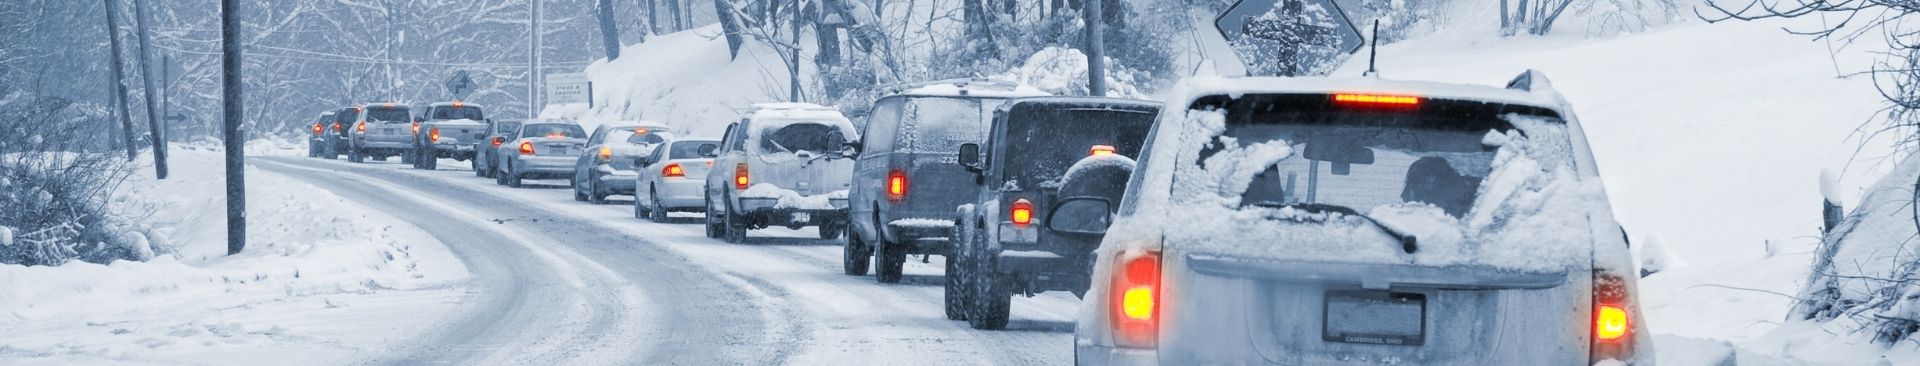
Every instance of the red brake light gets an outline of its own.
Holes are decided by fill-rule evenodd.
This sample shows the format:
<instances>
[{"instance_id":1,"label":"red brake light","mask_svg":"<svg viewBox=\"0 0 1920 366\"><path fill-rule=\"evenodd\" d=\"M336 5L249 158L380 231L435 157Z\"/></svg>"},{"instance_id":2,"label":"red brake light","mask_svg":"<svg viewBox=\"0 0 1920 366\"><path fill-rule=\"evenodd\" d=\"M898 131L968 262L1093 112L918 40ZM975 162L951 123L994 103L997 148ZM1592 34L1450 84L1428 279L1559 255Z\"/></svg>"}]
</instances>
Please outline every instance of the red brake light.
<instances>
[{"instance_id":1,"label":"red brake light","mask_svg":"<svg viewBox=\"0 0 1920 366\"><path fill-rule=\"evenodd\" d=\"M529 142L522 142L519 146L518 151L523 155L531 155L535 153L534 145Z\"/></svg>"},{"instance_id":2,"label":"red brake light","mask_svg":"<svg viewBox=\"0 0 1920 366\"><path fill-rule=\"evenodd\" d=\"M737 163L735 171L734 182L736 189L743 190L747 189L750 183L748 167L747 163Z\"/></svg>"},{"instance_id":3,"label":"red brake light","mask_svg":"<svg viewBox=\"0 0 1920 366\"><path fill-rule=\"evenodd\" d=\"M358 122L360 123L356 123L356 127L355 128L356 132L359 132L364 133L366 130L366 124L363 122Z\"/></svg>"},{"instance_id":4,"label":"red brake light","mask_svg":"<svg viewBox=\"0 0 1920 366\"><path fill-rule=\"evenodd\" d=\"M454 101L450 106L454 109L460 109L464 107L464 103L459 101Z\"/></svg>"},{"instance_id":5,"label":"red brake light","mask_svg":"<svg viewBox=\"0 0 1920 366\"><path fill-rule=\"evenodd\" d=\"M1594 328L1596 339L1603 341L1617 341L1626 335L1629 321L1626 312L1622 308L1611 305L1600 305L1596 311Z\"/></svg>"},{"instance_id":6,"label":"red brake light","mask_svg":"<svg viewBox=\"0 0 1920 366\"><path fill-rule=\"evenodd\" d=\"M1114 154L1116 150L1113 146L1109 145L1093 145L1090 151L1090 155L1096 156L1101 155L1110 155Z\"/></svg>"},{"instance_id":7,"label":"red brake light","mask_svg":"<svg viewBox=\"0 0 1920 366\"><path fill-rule=\"evenodd\" d=\"M684 177L684 171L680 164L676 163L670 163L663 168L662 173L663 177Z\"/></svg>"},{"instance_id":8,"label":"red brake light","mask_svg":"<svg viewBox=\"0 0 1920 366\"><path fill-rule=\"evenodd\" d=\"M494 137L491 141L491 145L496 148L504 144L504 137Z\"/></svg>"},{"instance_id":9,"label":"red brake light","mask_svg":"<svg viewBox=\"0 0 1920 366\"><path fill-rule=\"evenodd\" d=\"M1593 276L1593 298L1592 337L1590 351L1590 362L1597 362L1608 359L1619 360L1630 360L1635 352L1632 338L1633 328L1633 315L1630 311L1631 294L1626 278L1597 268Z\"/></svg>"},{"instance_id":10,"label":"red brake light","mask_svg":"<svg viewBox=\"0 0 1920 366\"><path fill-rule=\"evenodd\" d=\"M412 122L411 127L412 133L417 135L419 132L420 127L420 123L416 122Z\"/></svg>"},{"instance_id":11,"label":"red brake light","mask_svg":"<svg viewBox=\"0 0 1920 366\"><path fill-rule=\"evenodd\" d=\"M1336 105L1351 107L1367 107L1397 109L1416 108L1421 104L1422 98L1416 96L1372 94L1335 94L1331 97Z\"/></svg>"},{"instance_id":12,"label":"red brake light","mask_svg":"<svg viewBox=\"0 0 1920 366\"><path fill-rule=\"evenodd\" d=\"M1159 252L1123 252L1117 260L1111 291L1110 315L1114 329L1114 340L1117 345L1133 348L1149 348L1156 345L1158 325L1157 316L1160 309L1158 302L1161 292L1161 273Z\"/></svg>"},{"instance_id":13,"label":"red brake light","mask_svg":"<svg viewBox=\"0 0 1920 366\"><path fill-rule=\"evenodd\" d=\"M646 128L637 128L634 130L636 134L641 135L645 135L649 133L649 130Z\"/></svg>"},{"instance_id":14,"label":"red brake light","mask_svg":"<svg viewBox=\"0 0 1920 366\"><path fill-rule=\"evenodd\" d=\"M337 122L331 125L331 129L337 132L342 130L342 125Z\"/></svg>"},{"instance_id":15,"label":"red brake light","mask_svg":"<svg viewBox=\"0 0 1920 366\"><path fill-rule=\"evenodd\" d=\"M888 198L897 201L904 197L907 190L907 178L905 172L898 170L891 170L888 176L886 190Z\"/></svg>"},{"instance_id":16,"label":"red brake light","mask_svg":"<svg viewBox=\"0 0 1920 366\"><path fill-rule=\"evenodd\" d=\"M428 138L430 142L437 142L440 137L440 130L439 131L437 127L430 129Z\"/></svg>"},{"instance_id":17,"label":"red brake light","mask_svg":"<svg viewBox=\"0 0 1920 366\"><path fill-rule=\"evenodd\" d=\"M312 128L312 133L316 135L322 134L323 132L323 126L320 124L315 124Z\"/></svg>"},{"instance_id":18,"label":"red brake light","mask_svg":"<svg viewBox=\"0 0 1920 366\"><path fill-rule=\"evenodd\" d=\"M1015 201L1012 205L1010 212L1010 217L1013 224L1018 227L1024 227L1030 225L1033 217L1032 212L1033 210L1031 202L1023 198Z\"/></svg>"}]
</instances>

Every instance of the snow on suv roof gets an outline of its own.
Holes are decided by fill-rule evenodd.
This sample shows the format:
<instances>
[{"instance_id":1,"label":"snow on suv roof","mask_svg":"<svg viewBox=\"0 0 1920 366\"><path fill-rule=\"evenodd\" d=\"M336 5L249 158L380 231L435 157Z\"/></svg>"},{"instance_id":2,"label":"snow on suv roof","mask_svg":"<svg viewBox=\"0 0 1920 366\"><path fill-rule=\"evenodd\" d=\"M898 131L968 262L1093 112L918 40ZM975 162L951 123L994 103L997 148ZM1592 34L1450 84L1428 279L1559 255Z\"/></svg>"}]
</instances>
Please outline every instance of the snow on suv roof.
<instances>
[{"instance_id":1,"label":"snow on suv roof","mask_svg":"<svg viewBox=\"0 0 1920 366\"><path fill-rule=\"evenodd\" d=\"M954 79L895 85L887 88L889 94L898 95L923 96L1017 98L1024 97L1051 96L1051 94L1034 87L1005 80L978 78L976 79Z\"/></svg>"},{"instance_id":2,"label":"snow on suv roof","mask_svg":"<svg viewBox=\"0 0 1920 366\"><path fill-rule=\"evenodd\" d=\"M1564 115L1567 109L1565 101L1551 86L1542 74L1535 71L1528 71L1512 82L1510 88L1429 82L1391 80L1376 78L1314 78L1246 77L1229 78L1214 76L1196 77L1183 84L1184 90L1175 92L1188 101L1208 95L1286 94L1357 93L1405 95L1436 99L1467 100L1533 106L1557 111Z\"/></svg>"}]
</instances>

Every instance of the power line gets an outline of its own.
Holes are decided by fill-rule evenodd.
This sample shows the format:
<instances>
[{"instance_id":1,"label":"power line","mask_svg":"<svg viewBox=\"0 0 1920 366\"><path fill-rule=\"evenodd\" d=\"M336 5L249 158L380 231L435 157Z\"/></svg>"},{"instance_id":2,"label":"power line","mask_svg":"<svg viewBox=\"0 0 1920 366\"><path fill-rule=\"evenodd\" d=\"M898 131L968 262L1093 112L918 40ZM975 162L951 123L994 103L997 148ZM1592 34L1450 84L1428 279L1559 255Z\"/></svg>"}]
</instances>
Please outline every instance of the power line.
<instances>
[{"instance_id":1,"label":"power line","mask_svg":"<svg viewBox=\"0 0 1920 366\"><path fill-rule=\"evenodd\" d=\"M332 58L308 57L280 54L266 54L255 52L248 53L245 57L252 58L256 57L307 61L356 63L361 64L383 64L460 67L489 68L526 69L530 65L515 63L455 63L416 61L392 61L326 53L271 46L252 45L247 47L268 49L327 57ZM218 52L188 50L156 44L154 47L174 52L198 55L219 56ZM577 61L575 62L563 62L551 65L542 66L581 66L588 65L597 61Z\"/></svg>"}]
</instances>

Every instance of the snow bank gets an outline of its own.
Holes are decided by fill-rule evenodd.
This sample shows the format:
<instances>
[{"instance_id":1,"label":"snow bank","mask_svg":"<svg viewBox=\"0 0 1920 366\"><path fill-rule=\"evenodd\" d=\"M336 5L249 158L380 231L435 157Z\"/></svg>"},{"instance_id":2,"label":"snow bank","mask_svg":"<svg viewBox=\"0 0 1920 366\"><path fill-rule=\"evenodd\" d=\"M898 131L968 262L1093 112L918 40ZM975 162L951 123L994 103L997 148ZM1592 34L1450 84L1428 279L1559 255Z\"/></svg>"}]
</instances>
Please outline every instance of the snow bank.
<instances>
[{"instance_id":1,"label":"snow bank","mask_svg":"<svg viewBox=\"0 0 1920 366\"><path fill-rule=\"evenodd\" d=\"M288 347L341 347L314 343L312 339L339 336L350 326L307 323L303 318L344 316L378 320L394 331L432 319L429 313L454 304L432 301L407 306L428 312L404 317L346 310L359 296L459 283L469 276L444 245L418 229L294 179L249 169L249 246L240 255L226 256L223 165L221 152L180 144L170 154L172 174L168 180L153 180L150 175L133 174L109 203L115 212L134 214L147 212L152 229L128 233L149 246L174 248L176 254L160 256L149 262L120 261L105 265L74 261L57 267L0 265L0 330L0 349L11 357L52 357L52 363L95 363L100 358L168 363L209 362L207 357L276 348L270 343L289 342ZM231 333L202 338L211 322ZM358 356L347 351L326 356L345 363ZM339 340L371 339L372 333Z\"/></svg>"},{"instance_id":2,"label":"snow bank","mask_svg":"<svg viewBox=\"0 0 1920 366\"><path fill-rule=\"evenodd\" d=\"M624 47L620 58L610 62L602 61L588 67L586 72L595 89L593 107L577 115L583 125L607 121L645 119L663 122L689 136L720 136L728 124L734 122L755 103L779 101L787 99L788 77L784 62L770 47L750 39L743 46L738 57L730 60L727 43L718 23L695 29L650 37L648 41ZM811 62L802 66L811 69Z\"/></svg>"},{"instance_id":3,"label":"snow bank","mask_svg":"<svg viewBox=\"0 0 1920 366\"><path fill-rule=\"evenodd\" d=\"M740 198L768 198L777 199L774 209L821 210L832 210L837 208L832 205L832 200L845 200L848 196L848 190L840 190L818 195L803 195L798 192L779 187L770 183L759 183L740 193Z\"/></svg>"},{"instance_id":4,"label":"snow bank","mask_svg":"<svg viewBox=\"0 0 1920 366\"><path fill-rule=\"evenodd\" d=\"M1078 49L1056 46L1051 46L1040 50L1031 55L1013 69L998 77L1034 87L1038 90L1055 95L1088 95L1088 57ZM1130 82L1136 79L1137 72L1128 68L1109 57L1106 62L1107 68L1106 83L1107 91L1104 95L1122 98L1147 99L1150 95Z\"/></svg>"}]
</instances>

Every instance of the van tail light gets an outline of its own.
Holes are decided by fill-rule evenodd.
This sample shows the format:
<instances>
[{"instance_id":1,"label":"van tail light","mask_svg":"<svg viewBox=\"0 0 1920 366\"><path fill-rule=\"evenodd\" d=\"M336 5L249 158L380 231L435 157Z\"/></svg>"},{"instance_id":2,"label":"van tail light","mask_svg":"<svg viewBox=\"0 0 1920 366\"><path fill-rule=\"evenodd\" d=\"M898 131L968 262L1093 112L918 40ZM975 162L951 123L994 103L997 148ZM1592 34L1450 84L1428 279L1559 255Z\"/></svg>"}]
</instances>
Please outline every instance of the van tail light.
<instances>
[{"instance_id":1,"label":"van tail light","mask_svg":"<svg viewBox=\"0 0 1920 366\"><path fill-rule=\"evenodd\" d=\"M1155 251L1125 251L1116 258L1114 276L1110 293L1109 312L1115 345L1127 348L1156 348L1159 325L1160 302L1162 290L1160 253Z\"/></svg>"},{"instance_id":2,"label":"van tail light","mask_svg":"<svg viewBox=\"0 0 1920 366\"><path fill-rule=\"evenodd\" d=\"M679 163L668 163L662 170L662 177L684 177L684 170Z\"/></svg>"},{"instance_id":3,"label":"van tail light","mask_svg":"<svg viewBox=\"0 0 1920 366\"><path fill-rule=\"evenodd\" d=\"M1093 145L1090 150L1090 156L1110 155L1114 154L1116 150L1113 146L1109 145Z\"/></svg>"},{"instance_id":4,"label":"van tail light","mask_svg":"<svg viewBox=\"0 0 1920 366\"><path fill-rule=\"evenodd\" d=\"M748 165L745 163L737 163L735 169L734 181L733 182L736 189L740 190L744 190L748 189L750 182Z\"/></svg>"},{"instance_id":5,"label":"van tail light","mask_svg":"<svg viewBox=\"0 0 1920 366\"><path fill-rule=\"evenodd\" d=\"M428 136L430 143L437 143L441 136L440 131L437 127L430 129Z\"/></svg>"},{"instance_id":6,"label":"van tail light","mask_svg":"<svg viewBox=\"0 0 1920 366\"><path fill-rule=\"evenodd\" d=\"M612 157L612 153L610 147L602 146L597 153L597 157L600 163L605 164L610 162Z\"/></svg>"},{"instance_id":7,"label":"van tail light","mask_svg":"<svg viewBox=\"0 0 1920 366\"><path fill-rule=\"evenodd\" d=\"M900 170L891 170L888 176L886 189L887 197L892 200L897 201L902 199L907 192L908 186L908 179L905 172Z\"/></svg>"},{"instance_id":8,"label":"van tail light","mask_svg":"<svg viewBox=\"0 0 1920 366\"><path fill-rule=\"evenodd\" d=\"M1596 269L1593 275L1593 296L1592 337L1590 351L1590 362L1598 362L1609 359L1624 361L1630 360L1634 354L1633 329L1634 315L1631 311L1631 294L1625 278L1617 274L1600 269Z\"/></svg>"},{"instance_id":9,"label":"van tail light","mask_svg":"<svg viewBox=\"0 0 1920 366\"><path fill-rule=\"evenodd\" d=\"M1010 217L1013 224L1017 227L1024 228L1031 224L1033 217L1033 210L1032 203L1028 200L1023 198L1017 200L1012 204L1010 212Z\"/></svg>"},{"instance_id":10,"label":"van tail light","mask_svg":"<svg viewBox=\"0 0 1920 366\"><path fill-rule=\"evenodd\" d=\"M521 155L534 155L535 151L534 145L530 142L524 141L519 145L518 149Z\"/></svg>"},{"instance_id":11,"label":"van tail light","mask_svg":"<svg viewBox=\"0 0 1920 366\"><path fill-rule=\"evenodd\" d=\"M498 148L500 146L504 144L504 137L497 136L491 139L491 143L492 147Z\"/></svg>"}]
</instances>

